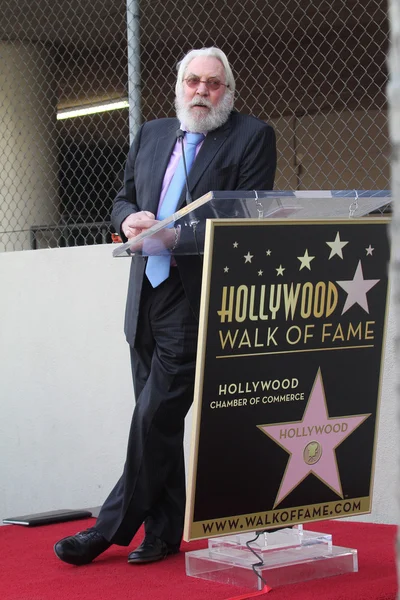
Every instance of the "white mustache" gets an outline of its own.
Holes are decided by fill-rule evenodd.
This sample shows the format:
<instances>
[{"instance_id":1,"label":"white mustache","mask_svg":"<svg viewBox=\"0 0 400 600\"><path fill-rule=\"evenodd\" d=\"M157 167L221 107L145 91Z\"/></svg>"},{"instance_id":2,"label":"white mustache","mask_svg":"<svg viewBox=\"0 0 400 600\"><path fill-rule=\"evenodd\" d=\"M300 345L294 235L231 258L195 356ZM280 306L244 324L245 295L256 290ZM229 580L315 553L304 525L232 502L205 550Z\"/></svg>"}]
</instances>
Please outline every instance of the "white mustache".
<instances>
[{"instance_id":1,"label":"white mustache","mask_svg":"<svg viewBox=\"0 0 400 600\"><path fill-rule=\"evenodd\" d=\"M211 102L203 98L195 98L189 103L189 107L200 106L204 106L210 108L212 108L212 106Z\"/></svg>"}]
</instances>

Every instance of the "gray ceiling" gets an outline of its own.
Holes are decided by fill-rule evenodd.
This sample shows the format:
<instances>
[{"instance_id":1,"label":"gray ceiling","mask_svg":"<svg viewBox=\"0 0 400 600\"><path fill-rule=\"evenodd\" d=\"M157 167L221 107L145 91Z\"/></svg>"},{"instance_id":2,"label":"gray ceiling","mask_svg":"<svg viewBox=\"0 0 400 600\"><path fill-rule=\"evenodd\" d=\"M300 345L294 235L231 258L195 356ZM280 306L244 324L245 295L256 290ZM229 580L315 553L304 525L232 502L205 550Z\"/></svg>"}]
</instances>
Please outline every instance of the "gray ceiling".
<instances>
[{"instance_id":1,"label":"gray ceiling","mask_svg":"<svg viewBox=\"0 0 400 600\"><path fill-rule=\"evenodd\" d=\"M258 27L258 23L268 24L268 29L276 31L313 28L324 28L336 20L339 28L345 23L360 23L373 20L378 24L385 19L387 11L386 0L312 0L308 2L296 0L193 0L186 2L180 0L137 0L140 8L141 27L154 37L190 36L191 28L198 30L202 22L207 22L207 30L202 33L214 38L221 31L221 18L227 26L225 31L245 34ZM4 40L40 41L69 46L75 44L89 46L125 42L126 0L0 0L0 38ZM219 18L210 23L207 18L211 14L217 14Z\"/></svg>"},{"instance_id":2,"label":"gray ceiling","mask_svg":"<svg viewBox=\"0 0 400 600\"><path fill-rule=\"evenodd\" d=\"M126 21L126 5L125 0L25 0L0 0L0 37L4 40L38 41L66 45L77 43L88 45L102 45L125 35L123 26Z\"/></svg>"}]
</instances>

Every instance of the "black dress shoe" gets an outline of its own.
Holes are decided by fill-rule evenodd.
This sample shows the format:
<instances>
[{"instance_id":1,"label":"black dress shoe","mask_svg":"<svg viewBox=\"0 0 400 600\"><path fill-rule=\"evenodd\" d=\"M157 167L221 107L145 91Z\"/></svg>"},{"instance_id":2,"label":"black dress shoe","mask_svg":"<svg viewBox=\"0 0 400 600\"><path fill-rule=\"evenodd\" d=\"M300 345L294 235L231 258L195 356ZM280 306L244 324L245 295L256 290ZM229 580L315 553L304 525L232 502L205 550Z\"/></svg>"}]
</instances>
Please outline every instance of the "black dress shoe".
<instances>
[{"instance_id":1,"label":"black dress shoe","mask_svg":"<svg viewBox=\"0 0 400 600\"><path fill-rule=\"evenodd\" d=\"M57 542L54 547L54 551L58 558L67 563L78 566L88 564L112 545L94 528L90 528L74 535L64 538Z\"/></svg>"},{"instance_id":2,"label":"black dress shoe","mask_svg":"<svg viewBox=\"0 0 400 600\"><path fill-rule=\"evenodd\" d=\"M175 554L179 552L179 545L170 545L161 539L154 536L147 535L139 547L128 555L128 563L134 564L149 563L161 560L165 558L169 555Z\"/></svg>"}]
</instances>

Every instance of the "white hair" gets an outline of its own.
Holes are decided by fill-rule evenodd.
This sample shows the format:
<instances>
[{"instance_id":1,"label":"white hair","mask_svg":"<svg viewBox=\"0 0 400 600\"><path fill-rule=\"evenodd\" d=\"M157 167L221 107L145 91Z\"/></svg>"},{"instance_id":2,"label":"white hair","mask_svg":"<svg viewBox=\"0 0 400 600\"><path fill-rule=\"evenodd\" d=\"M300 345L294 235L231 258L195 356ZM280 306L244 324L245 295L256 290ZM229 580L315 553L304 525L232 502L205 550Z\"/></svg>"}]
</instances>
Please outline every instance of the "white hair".
<instances>
[{"instance_id":1,"label":"white hair","mask_svg":"<svg viewBox=\"0 0 400 600\"><path fill-rule=\"evenodd\" d=\"M183 82L186 70L190 62L195 58L199 56L213 57L217 59L222 63L225 73L227 87L233 96L235 89L235 81L232 70L229 64L227 57L223 51L215 47L209 47L207 48L195 49L188 52L184 57L177 65L177 79L175 88L176 96L179 96L183 88Z\"/></svg>"}]
</instances>

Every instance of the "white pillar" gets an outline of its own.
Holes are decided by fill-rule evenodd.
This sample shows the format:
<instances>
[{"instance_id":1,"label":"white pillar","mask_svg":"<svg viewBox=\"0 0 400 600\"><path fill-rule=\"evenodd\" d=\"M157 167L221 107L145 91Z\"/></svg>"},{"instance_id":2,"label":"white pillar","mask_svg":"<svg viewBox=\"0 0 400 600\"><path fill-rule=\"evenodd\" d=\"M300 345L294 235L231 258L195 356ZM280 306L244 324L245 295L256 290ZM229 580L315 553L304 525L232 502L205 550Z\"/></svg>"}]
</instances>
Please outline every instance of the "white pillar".
<instances>
[{"instance_id":1,"label":"white pillar","mask_svg":"<svg viewBox=\"0 0 400 600\"><path fill-rule=\"evenodd\" d=\"M392 256L391 275L394 282L394 296L396 304L397 328L396 344L397 348L397 357L399 357L400 343L400 334L399 330L400 318L400 213L399 209L400 195L400 0L389 0L389 17L391 36L391 48L389 58L389 84L388 89L389 111L389 126L392 149L392 171L393 218L391 231L392 237ZM399 378L397 372L397 394L398 428L400 428L400 407ZM398 553L397 560L399 574L400 572L400 538L398 538ZM399 491L400 471L400 466L399 462L397 485ZM400 490L397 494L398 510L400 503Z\"/></svg>"},{"instance_id":2,"label":"white pillar","mask_svg":"<svg viewBox=\"0 0 400 600\"><path fill-rule=\"evenodd\" d=\"M57 149L56 144L56 98L51 57L47 48L39 44L16 42L0 42L0 245L0 251L30 249L31 226L53 225L58 219Z\"/></svg>"}]
</instances>

